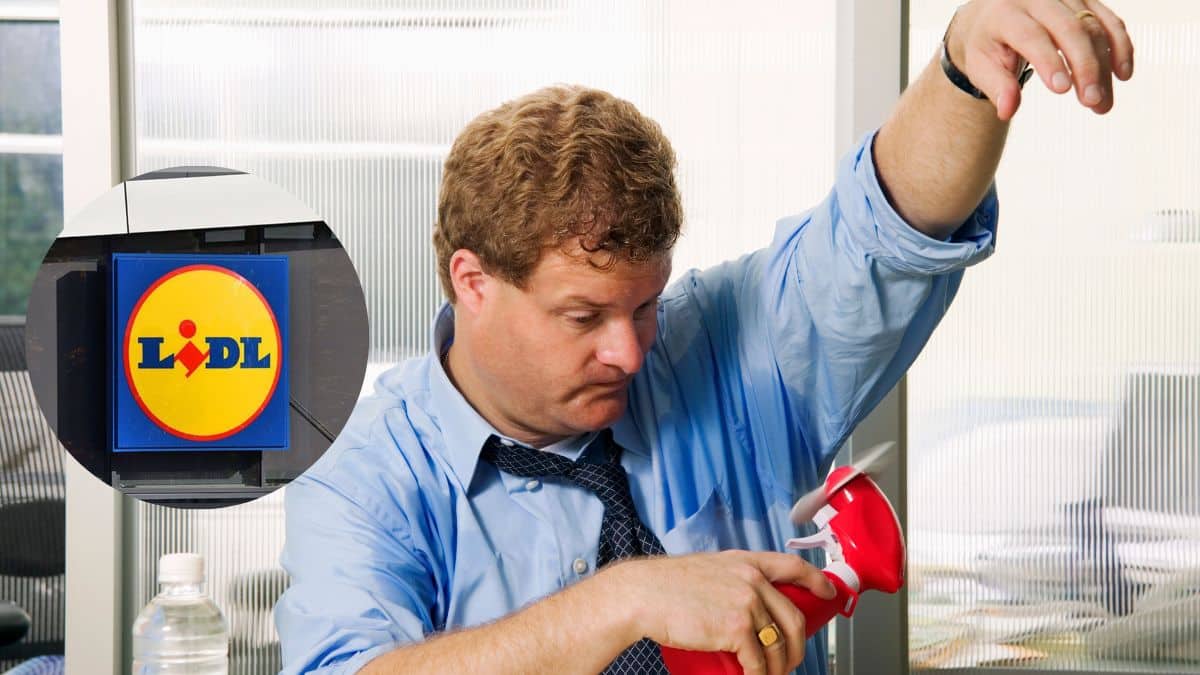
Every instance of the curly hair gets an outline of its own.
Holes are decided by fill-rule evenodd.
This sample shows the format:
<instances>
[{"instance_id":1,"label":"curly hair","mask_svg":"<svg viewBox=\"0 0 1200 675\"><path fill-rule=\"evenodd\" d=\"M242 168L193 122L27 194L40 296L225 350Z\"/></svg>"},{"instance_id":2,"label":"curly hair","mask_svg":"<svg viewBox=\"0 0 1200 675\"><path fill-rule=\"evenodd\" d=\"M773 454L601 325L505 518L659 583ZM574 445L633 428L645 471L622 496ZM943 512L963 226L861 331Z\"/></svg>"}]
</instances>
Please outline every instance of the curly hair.
<instances>
[{"instance_id":1,"label":"curly hair","mask_svg":"<svg viewBox=\"0 0 1200 675\"><path fill-rule=\"evenodd\" d=\"M449 260L457 249L467 249L478 255L486 271L522 288L546 250L569 250L577 241L593 266L606 270L620 260L639 264L671 251L682 229L682 209L674 175L676 156L658 124L641 114L632 104L603 91L576 86L554 86L538 90L476 117L457 137L445 162L433 239L442 286L451 303L457 301L449 275Z\"/></svg>"}]
</instances>

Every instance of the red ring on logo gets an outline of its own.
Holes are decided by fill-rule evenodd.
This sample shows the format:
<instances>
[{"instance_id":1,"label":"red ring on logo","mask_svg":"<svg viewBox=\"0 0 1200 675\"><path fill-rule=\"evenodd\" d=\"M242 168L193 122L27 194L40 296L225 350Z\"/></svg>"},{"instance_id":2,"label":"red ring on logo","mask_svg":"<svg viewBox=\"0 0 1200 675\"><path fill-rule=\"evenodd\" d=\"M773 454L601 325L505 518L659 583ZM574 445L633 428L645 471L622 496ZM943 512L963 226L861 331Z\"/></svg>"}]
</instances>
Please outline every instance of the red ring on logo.
<instances>
[{"instance_id":1,"label":"red ring on logo","mask_svg":"<svg viewBox=\"0 0 1200 675\"><path fill-rule=\"evenodd\" d=\"M122 346L121 357L127 385L134 399L142 411L155 425L173 435L192 441L212 441L225 439L242 431L259 417L274 395L283 366L282 355L284 349L278 322L270 305L257 287L240 275L230 269L210 264L193 264L173 270L159 278L142 294L129 315ZM128 354L132 325L146 299L160 286L172 278L183 273L198 270L207 270L228 275L247 287L258 297L271 320L279 350L273 381L267 394L259 408L243 422L231 430L218 434L206 436L191 434L175 429L161 420L151 412L140 396L132 378Z\"/></svg>"}]
</instances>

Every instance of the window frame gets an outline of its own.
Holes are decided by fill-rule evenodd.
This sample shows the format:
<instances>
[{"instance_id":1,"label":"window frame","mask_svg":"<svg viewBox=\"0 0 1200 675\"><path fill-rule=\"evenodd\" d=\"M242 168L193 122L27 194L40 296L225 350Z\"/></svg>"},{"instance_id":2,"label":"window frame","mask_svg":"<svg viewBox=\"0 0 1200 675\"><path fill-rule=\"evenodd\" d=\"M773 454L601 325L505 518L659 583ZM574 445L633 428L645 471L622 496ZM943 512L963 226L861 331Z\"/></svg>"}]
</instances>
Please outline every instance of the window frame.
<instances>
[{"instance_id":1,"label":"window frame","mask_svg":"<svg viewBox=\"0 0 1200 675\"><path fill-rule=\"evenodd\" d=\"M63 157L63 134L33 134L0 132L0 155L49 155ZM51 23L61 25L59 9L46 3L28 2L0 2L0 23L28 22L33 23ZM11 320L25 320L23 315L0 314L0 319Z\"/></svg>"}]
</instances>

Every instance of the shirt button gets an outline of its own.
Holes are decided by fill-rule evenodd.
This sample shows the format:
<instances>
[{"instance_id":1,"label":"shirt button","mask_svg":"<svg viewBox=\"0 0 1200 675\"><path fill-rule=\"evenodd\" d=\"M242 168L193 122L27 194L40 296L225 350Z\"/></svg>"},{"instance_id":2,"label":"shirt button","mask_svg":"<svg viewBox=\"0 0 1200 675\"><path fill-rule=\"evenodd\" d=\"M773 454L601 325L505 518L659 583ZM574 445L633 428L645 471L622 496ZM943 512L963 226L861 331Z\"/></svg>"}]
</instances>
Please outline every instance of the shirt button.
<instances>
[{"instance_id":1,"label":"shirt button","mask_svg":"<svg viewBox=\"0 0 1200 675\"><path fill-rule=\"evenodd\" d=\"M588 571L588 565L587 561L581 558L578 558L573 561L573 569L576 574L582 575Z\"/></svg>"},{"instance_id":2,"label":"shirt button","mask_svg":"<svg viewBox=\"0 0 1200 675\"><path fill-rule=\"evenodd\" d=\"M503 445L511 447L514 445L513 441L506 439L503 438L499 440Z\"/></svg>"},{"instance_id":3,"label":"shirt button","mask_svg":"<svg viewBox=\"0 0 1200 675\"><path fill-rule=\"evenodd\" d=\"M540 487L540 481L535 479L531 479L524 485L528 491L534 491Z\"/></svg>"}]
</instances>

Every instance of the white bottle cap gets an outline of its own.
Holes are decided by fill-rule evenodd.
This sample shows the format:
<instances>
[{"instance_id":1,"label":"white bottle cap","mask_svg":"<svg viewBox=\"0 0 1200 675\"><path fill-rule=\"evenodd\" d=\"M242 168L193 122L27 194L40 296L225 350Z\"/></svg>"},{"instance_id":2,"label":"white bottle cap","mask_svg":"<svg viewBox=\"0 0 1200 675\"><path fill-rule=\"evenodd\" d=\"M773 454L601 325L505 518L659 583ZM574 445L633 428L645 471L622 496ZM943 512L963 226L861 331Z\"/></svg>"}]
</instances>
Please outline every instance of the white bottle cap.
<instances>
[{"instance_id":1,"label":"white bottle cap","mask_svg":"<svg viewBox=\"0 0 1200 675\"><path fill-rule=\"evenodd\" d=\"M158 580L159 584L168 583L201 584L205 577L204 560L200 555L193 553L170 553L162 556L159 561L158 572Z\"/></svg>"}]
</instances>

